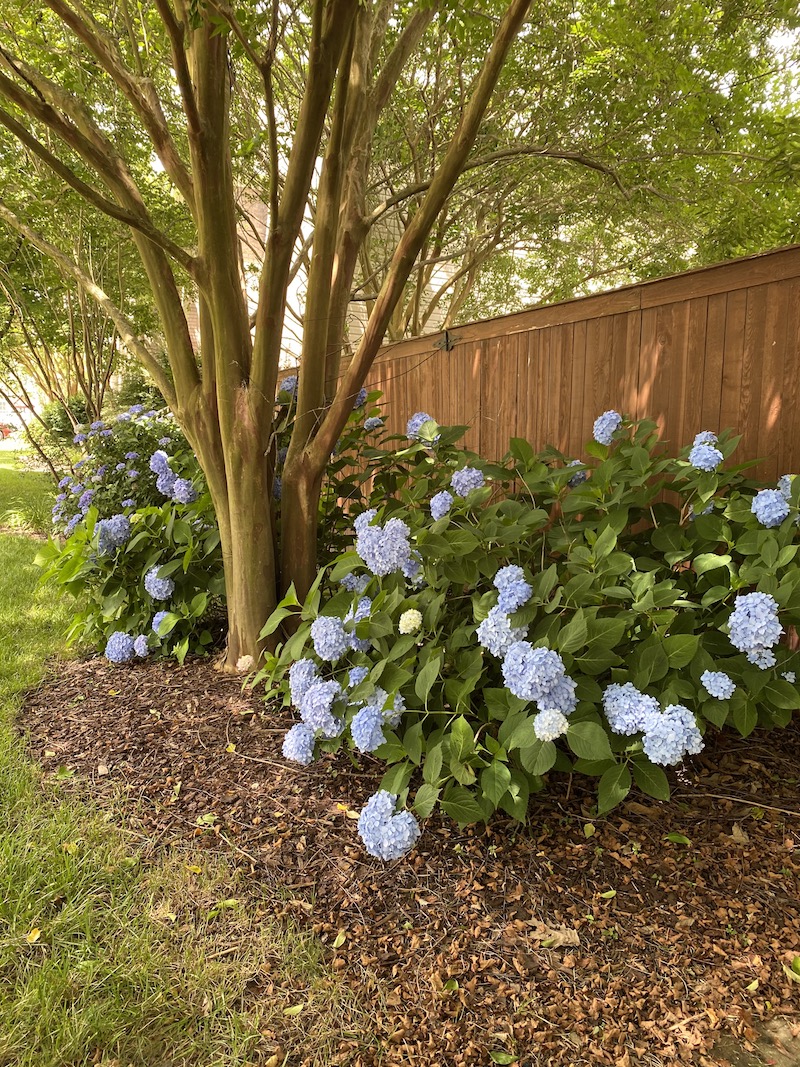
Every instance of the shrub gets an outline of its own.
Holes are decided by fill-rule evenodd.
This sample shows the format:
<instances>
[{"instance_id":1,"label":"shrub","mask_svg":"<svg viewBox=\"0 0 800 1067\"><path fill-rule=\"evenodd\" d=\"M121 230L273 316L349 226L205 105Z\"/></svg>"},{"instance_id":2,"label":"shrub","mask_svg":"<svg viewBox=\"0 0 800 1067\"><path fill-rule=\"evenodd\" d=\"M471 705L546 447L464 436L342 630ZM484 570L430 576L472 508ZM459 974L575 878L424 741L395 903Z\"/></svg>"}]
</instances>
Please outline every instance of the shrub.
<instances>
[{"instance_id":1,"label":"shrub","mask_svg":"<svg viewBox=\"0 0 800 1067\"><path fill-rule=\"evenodd\" d=\"M489 464L452 446L461 431L442 429L426 418L409 421L410 440L374 476L380 506L361 513L354 522L355 544L322 570L303 606L290 592L264 629L270 634L291 614L299 626L262 672L298 711L303 729L290 732L283 752L302 762L346 746L388 763L377 800L365 809L362 837L373 855L393 856L416 840L405 813L395 813L395 802L426 818L437 806L461 825L488 819L498 808L523 821L532 795L557 773L590 775L598 780L598 813L607 812L636 786L654 798L667 799L670 787L664 769L701 750L706 730L731 724L745 737L756 727L786 726L800 701L792 670L797 654L778 641L787 627L800 621L800 569L796 566L799 480L783 477L777 488L787 513L777 526L775 500L765 509L744 476L747 464L722 470L738 439L705 431L675 460L666 455L651 421L629 422L608 411L595 423L597 438L585 447L591 461L581 464L550 448L538 456L527 442L516 438L502 464Z\"/></svg>"},{"instance_id":2,"label":"shrub","mask_svg":"<svg viewBox=\"0 0 800 1067\"><path fill-rule=\"evenodd\" d=\"M85 640L102 649L114 663L153 652L184 658L188 652L206 651L220 631L224 600L221 551L212 505L196 460L168 413L144 412L136 404L110 424L98 421L75 439L87 449L73 476L64 477L53 514L54 524L64 540L52 540L38 557L45 579L53 579L78 598L79 606L68 635L71 640Z\"/></svg>"}]
</instances>

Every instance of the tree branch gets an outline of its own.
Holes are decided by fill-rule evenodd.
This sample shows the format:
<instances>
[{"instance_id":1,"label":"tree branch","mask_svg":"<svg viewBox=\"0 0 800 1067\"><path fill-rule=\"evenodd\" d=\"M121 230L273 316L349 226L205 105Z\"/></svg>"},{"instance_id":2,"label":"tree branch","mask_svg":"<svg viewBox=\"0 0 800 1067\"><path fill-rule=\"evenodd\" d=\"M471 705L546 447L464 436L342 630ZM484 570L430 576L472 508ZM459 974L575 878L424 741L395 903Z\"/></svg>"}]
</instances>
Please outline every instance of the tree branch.
<instances>
[{"instance_id":1,"label":"tree branch","mask_svg":"<svg viewBox=\"0 0 800 1067\"><path fill-rule=\"evenodd\" d=\"M0 218L53 261L65 275L74 281L104 309L114 323L125 346L146 368L169 404L174 407L177 403L174 388L161 366L155 354L136 336L135 327L113 303L104 291L68 256L25 223L2 203L0 203Z\"/></svg>"}]
</instances>

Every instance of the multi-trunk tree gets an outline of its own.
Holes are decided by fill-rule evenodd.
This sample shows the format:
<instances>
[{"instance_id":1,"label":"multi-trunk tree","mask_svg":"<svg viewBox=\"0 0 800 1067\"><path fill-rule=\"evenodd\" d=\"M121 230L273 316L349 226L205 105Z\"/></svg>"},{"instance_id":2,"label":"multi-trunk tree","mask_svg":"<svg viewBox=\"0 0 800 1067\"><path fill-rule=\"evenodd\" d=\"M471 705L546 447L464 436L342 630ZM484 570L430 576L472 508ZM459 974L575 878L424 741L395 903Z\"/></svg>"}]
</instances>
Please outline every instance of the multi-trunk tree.
<instances>
[{"instance_id":1,"label":"multi-trunk tree","mask_svg":"<svg viewBox=\"0 0 800 1067\"><path fill-rule=\"evenodd\" d=\"M0 219L49 257L109 314L122 340L153 376L188 437L206 475L221 532L229 618L228 665L260 651L260 632L281 588L294 581L301 595L316 573L317 503L326 464L379 347L418 254L465 166L507 55L525 20L530 0L483 6L483 30L462 112L425 193L399 236L360 340L345 367L340 361L345 320L357 258L366 230L364 199L376 130L402 73L442 6L335 0L285 6L277 0L245 15L222 0L156 0L135 10L125 2L86 7L77 0L47 0L46 10L6 4L0 25L0 123L33 156L97 210L118 221L130 234L150 285L169 361L168 373L153 349L70 253L30 222L24 204L3 198ZM280 546L271 509L271 433L287 292L312 186L316 189L296 418L283 476ZM263 183L269 223L254 312L247 303L238 230L236 156L241 127L237 79L242 78L251 99L254 71L260 80L259 117L269 151ZM163 187L185 208L181 225L164 225ZM186 312L186 292L197 293L200 346L195 350ZM281 105L294 93L296 112Z\"/></svg>"}]
</instances>

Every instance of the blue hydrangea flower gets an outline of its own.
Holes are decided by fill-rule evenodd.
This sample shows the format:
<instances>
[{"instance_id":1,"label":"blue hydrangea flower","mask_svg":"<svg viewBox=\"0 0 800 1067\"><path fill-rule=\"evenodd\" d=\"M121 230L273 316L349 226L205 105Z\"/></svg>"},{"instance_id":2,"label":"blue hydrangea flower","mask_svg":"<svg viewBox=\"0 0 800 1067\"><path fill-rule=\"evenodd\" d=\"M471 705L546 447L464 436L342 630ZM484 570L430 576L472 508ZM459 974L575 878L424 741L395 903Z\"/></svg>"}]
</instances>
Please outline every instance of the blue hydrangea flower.
<instances>
[{"instance_id":1,"label":"blue hydrangea flower","mask_svg":"<svg viewBox=\"0 0 800 1067\"><path fill-rule=\"evenodd\" d=\"M140 658L144 658L148 656L149 652L147 635L139 635L134 640L134 651L136 656Z\"/></svg>"},{"instance_id":2,"label":"blue hydrangea flower","mask_svg":"<svg viewBox=\"0 0 800 1067\"><path fill-rule=\"evenodd\" d=\"M350 728L353 742L358 750L363 753L373 752L381 745L385 743L385 737L383 732L384 718L381 710L373 705L369 705L358 711L352 720Z\"/></svg>"},{"instance_id":3,"label":"blue hydrangea flower","mask_svg":"<svg viewBox=\"0 0 800 1067\"><path fill-rule=\"evenodd\" d=\"M752 501L751 510L761 524L768 528L780 526L789 514L790 508L785 496L778 489L766 489L758 492Z\"/></svg>"},{"instance_id":4,"label":"blue hydrangea flower","mask_svg":"<svg viewBox=\"0 0 800 1067\"><path fill-rule=\"evenodd\" d=\"M529 601L533 591L531 585L527 582L522 580L505 583L500 590L498 598L498 606L503 611L511 615Z\"/></svg>"},{"instance_id":5,"label":"blue hydrangea flower","mask_svg":"<svg viewBox=\"0 0 800 1067\"><path fill-rule=\"evenodd\" d=\"M451 494L445 490L436 494L431 498L430 507L431 515L434 520L438 520L447 515L452 506L453 498Z\"/></svg>"},{"instance_id":6,"label":"blue hydrangea flower","mask_svg":"<svg viewBox=\"0 0 800 1067\"><path fill-rule=\"evenodd\" d=\"M467 466L452 473L450 484L452 489L460 497L465 498L473 491L483 486L485 481L483 472L477 469Z\"/></svg>"},{"instance_id":7,"label":"blue hydrangea flower","mask_svg":"<svg viewBox=\"0 0 800 1067\"><path fill-rule=\"evenodd\" d=\"M121 506L128 508L136 508L136 503L135 499L131 498L127 498L121 502Z\"/></svg>"},{"instance_id":8,"label":"blue hydrangea flower","mask_svg":"<svg viewBox=\"0 0 800 1067\"><path fill-rule=\"evenodd\" d=\"M733 609L728 621L730 641L735 648L746 653L758 653L775 645L783 632L783 628L778 620L778 604L771 595L760 592L754 592L737 596Z\"/></svg>"},{"instance_id":9,"label":"blue hydrangea flower","mask_svg":"<svg viewBox=\"0 0 800 1067\"><path fill-rule=\"evenodd\" d=\"M129 412L123 412L116 416L116 422L130 422L132 417Z\"/></svg>"},{"instance_id":10,"label":"blue hydrangea flower","mask_svg":"<svg viewBox=\"0 0 800 1067\"><path fill-rule=\"evenodd\" d=\"M377 508L371 508L366 510L355 518L353 525L356 533L360 533L369 526L377 515Z\"/></svg>"},{"instance_id":11,"label":"blue hydrangea flower","mask_svg":"<svg viewBox=\"0 0 800 1067\"><path fill-rule=\"evenodd\" d=\"M331 710L334 704L342 695L341 686L335 681L318 681L309 686L300 702L299 711L303 721L309 729L320 732L324 737L329 738L337 737L343 729L343 723L341 719L334 716Z\"/></svg>"},{"instance_id":12,"label":"blue hydrangea flower","mask_svg":"<svg viewBox=\"0 0 800 1067\"><path fill-rule=\"evenodd\" d=\"M125 460L134 460L139 458L139 453L135 451L132 451L125 454Z\"/></svg>"},{"instance_id":13,"label":"blue hydrangea flower","mask_svg":"<svg viewBox=\"0 0 800 1067\"><path fill-rule=\"evenodd\" d=\"M366 387L362 387L359 391L354 400L353 409L355 410L363 406L366 402L368 394Z\"/></svg>"},{"instance_id":14,"label":"blue hydrangea flower","mask_svg":"<svg viewBox=\"0 0 800 1067\"><path fill-rule=\"evenodd\" d=\"M170 444L172 439L168 436L158 439L159 448L165 448Z\"/></svg>"},{"instance_id":15,"label":"blue hydrangea flower","mask_svg":"<svg viewBox=\"0 0 800 1067\"><path fill-rule=\"evenodd\" d=\"M348 688L355 688L365 680L369 673L369 669L364 666L358 666L350 669L348 676Z\"/></svg>"},{"instance_id":16,"label":"blue hydrangea flower","mask_svg":"<svg viewBox=\"0 0 800 1067\"><path fill-rule=\"evenodd\" d=\"M507 652L502 664L502 671L506 686L519 699L541 701L547 694L565 674L564 664L557 652L541 647L534 648L526 641L521 640L513 644Z\"/></svg>"},{"instance_id":17,"label":"blue hydrangea flower","mask_svg":"<svg viewBox=\"0 0 800 1067\"><path fill-rule=\"evenodd\" d=\"M156 479L156 488L161 494L167 497L171 497L178 478L171 470L167 469L160 472Z\"/></svg>"},{"instance_id":18,"label":"blue hydrangea flower","mask_svg":"<svg viewBox=\"0 0 800 1067\"><path fill-rule=\"evenodd\" d=\"M90 505L95 495L96 490L88 489L81 494L79 501L79 506L84 512L88 511Z\"/></svg>"},{"instance_id":19,"label":"blue hydrangea flower","mask_svg":"<svg viewBox=\"0 0 800 1067\"><path fill-rule=\"evenodd\" d=\"M698 433L695 437L693 442L693 446L705 445L716 446L718 439L717 435L714 432L705 430Z\"/></svg>"},{"instance_id":20,"label":"blue hydrangea flower","mask_svg":"<svg viewBox=\"0 0 800 1067\"><path fill-rule=\"evenodd\" d=\"M422 559L418 552L412 550L408 558L403 561L401 565L401 570L405 578L412 582L413 584L418 586L423 583L423 579L420 573L422 566Z\"/></svg>"},{"instance_id":21,"label":"blue hydrangea flower","mask_svg":"<svg viewBox=\"0 0 800 1067\"><path fill-rule=\"evenodd\" d=\"M714 672L706 670L701 676L700 681L710 696L719 699L729 699L733 694L736 688L735 684L726 672Z\"/></svg>"},{"instance_id":22,"label":"blue hydrangea flower","mask_svg":"<svg viewBox=\"0 0 800 1067\"><path fill-rule=\"evenodd\" d=\"M272 494L275 501L280 501L282 498L282 478L277 474L273 476Z\"/></svg>"},{"instance_id":23,"label":"blue hydrangea flower","mask_svg":"<svg viewBox=\"0 0 800 1067\"><path fill-rule=\"evenodd\" d=\"M577 706L576 687L576 682L568 676L563 676L556 681L536 703L540 710L555 710L566 716L572 713Z\"/></svg>"},{"instance_id":24,"label":"blue hydrangea flower","mask_svg":"<svg viewBox=\"0 0 800 1067\"><path fill-rule=\"evenodd\" d=\"M358 832L367 852L371 855L385 861L401 858L411 850L419 837L421 832L418 823L410 811L395 812L397 796L381 789L368 800L360 815L358 823Z\"/></svg>"},{"instance_id":25,"label":"blue hydrangea flower","mask_svg":"<svg viewBox=\"0 0 800 1067\"><path fill-rule=\"evenodd\" d=\"M345 655L350 645L350 636L345 630L341 619L331 616L321 616L312 623L310 631L316 654L323 660L333 662Z\"/></svg>"},{"instance_id":26,"label":"blue hydrangea flower","mask_svg":"<svg viewBox=\"0 0 800 1067\"><path fill-rule=\"evenodd\" d=\"M306 765L310 764L314 758L314 732L303 723L297 723L291 727L285 736L282 747L282 753L285 758Z\"/></svg>"},{"instance_id":27,"label":"blue hydrangea flower","mask_svg":"<svg viewBox=\"0 0 800 1067\"><path fill-rule=\"evenodd\" d=\"M87 435L84 433L77 433L73 438L73 443L78 444L84 443L87 439Z\"/></svg>"},{"instance_id":28,"label":"blue hydrangea flower","mask_svg":"<svg viewBox=\"0 0 800 1067\"><path fill-rule=\"evenodd\" d=\"M311 659L305 658L293 663L289 670L289 679L291 699L294 706L299 707L302 700L311 685L320 680L316 664Z\"/></svg>"},{"instance_id":29,"label":"blue hydrangea flower","mask_svg":"<svg viewBox=\"0 0 800 1067\"><path fill-rule=\"evenodd\" d=\"M71 484L72 480L69 476L64 476L58 483L58 488L63 489Z\"/></svg>"},{"instance_id":30,"label":"blue hydrangea flower","mask_svg":"<svg viewBox=\"0 0 800 1067\"><path fill-rule=\"evenodd\" d=\"M787 502L790 500L792 484L795 475L785 474L778 479L778 490Z\"/></svg>"},{"instance_id":31,"label":"blue hydrangea flower","mask_svg":"<svg viewBox=\"0 0 800 1067\"><path fill-rule=\"evenodd\" d=\"M569 722L562 712L556 709L543 709L534 717L533 728L537 738L542 741L553 741L567 732Z\"/></svg>"},{"instance_id":32,"label":"blue hydrangea flower","mask_svg":"<svg viewBox=\"0 0 800 1067\"><path fill-rule=\"evenodd\" d=\"M490 610L488 615L479 625L477 629L477 637L480 644L496 657L502 658L516 642L522 641L526 635L526 629L512 627L509 616L496 606Z\"/></svg>"},{"instance_id":33,"label":"blue hydrangea flower","mask_svg":"<svg viewBox=\"0 0 800 1067\"><path fill-rule=\"evenodd\" d=\"M177 502L183 504L190 504L196 500L198 495L190 480L181 478L176 478L172 488L172 499Z\"/></svg>"},{"instance_id":34,"label":"blue hydrangea flower","mask_svg":"<svg viewBox=\"0 0 800 1067\"><path fill-rule=\"evenodd\" d=\"M567 484L571 487L574 488L578 486L587 480L589 476L589 471L584 469L577 472L569 479ZM576 459L569 462L567 466L571 467L580 466L582 465L582 460Z\"/></svg>"},{"instance_id":35,"label":"blue hydrangea flower","mask_svg":"<svg viewBox=\"0 0 800 1067\"><path fill-rule=\"evenodd\" d=\"M137 415L141 414L144 410L144 406L141 404L134 404L129 407L128 412L132 415Z\"/></svg>"},{"instance_id":36,"label":"blue hydrangea flower","mask_svg":"<svg viewBox=\"0 0 800 1067\"><path fill-rule=\"evenodd\" d=\"M775 654L771 649L761 648L755 648L747 651L746 655L749 662L763 670L772 669L776 664L777 660Z\"/></svg>"},{"instance_id":37,"label":"blue hydrangea flower","mask_svg":"<svg viewBox=\"0 0 800 1067\"><path fill-rule=\"evenodd\" d=\"M145 574L144 585L145 589L155 600L164 600L169 598L172 594L174 590L174 581L170 578L161 578L158 576L159 566L155 565Z\"/></svg>"},{"instance_id":38,"label":"blue hydrangea flower","mask_svg":"<svg viewBox=\"0 0 800 1067\"><path fill-rule=\"evenodd\" d=\"M408 526L400 519L390 518L384 527L377 525L366 525L363 521L370 512L366 512L355 520L355 525L357 530L356 551L371 572L377 576L384 576L402 569L412 555L408 539L410 534Z\"/></svg>"},{"instance_id":39,"label":"blue hydrangea flower","mask_svg":"<svg viewBox=\"0 0 800 1067\"><path fill-rule=\"evenodd\" d=\"M356 624L370 617L372 602L369 597L362 597L355 609L351 608L345 617L344 623L352 622ZM350 644L353 649L357 651L366 652L372 648L372 642L366 638L359 638L353 629L349 636Z\"/></svg>"},{"instance_id":40,"label":"blue hydrangea flower","mask_svg":"<svg viewBox=\"0 0 800 1067\"><path fill-rule=\"evenodd\" d=\"M340 579L340 583L347 591L361 593L368 587L370 580L369 575L364 575L356 576L351 572Z\"/></svg>"},{"instance_id":41,"label":"blue hydrangea flower","mask_svg":"<svg viewBox=\"0 0 800 1067\"><path fill-rule=\"evenodd\" d=\"M795 684L796 680L796 673L792 671L782 672L782 677L791 684Z\"/></svg>"},{"instance_id":42,"label":"blue hydrangea flower","mask_svg":"<svg viewBox=\"0 0 800 1067\"><path fill-rule=\"evenodd\" d=\"M123 546L128 540L131 533L131 523L127 516L120 514L116 514L110 518L101 520L97 525L98 537L98 547L101 555L107 555L112 553L114 549Z\"/></svg>"},{"instance_id":43,"label":"blue hydrangea flower","mask_svg":"<svg viewBox=\"0 0 800 1067\"><path fill-rule=\"evenodd\" d=\"M707 472L712 472L724 459L722 452L717 448L709 444L702 443L693 445L689 453L688 459L689 463L697 469Z\"/></svg>"},{"instance_id":44,"label":"blue hydrangea flower","mask_svg":"<svg viewBox=\"0 0 800 1067\"><path fill-rule=\"evenodd\" d=\"M693 714L684 705L669 705L663 712L650 718L642 742L644 752L653 763L664 766L674 765L680 762L686 754L697 754L703 749L704 743Z\"/></svg>"},{"instance_id":45,"label":"blue hydrangea flower","mask_svg":"<svg viewBox=\"0 0 800 1067\"><path fill-rule=\"evenodd\" d=\"M593 437L599 443L606 445L610 445L613 439L613 435L622 422L622 416L617 412L613 410L608 410L599 416L595 421L593 425Z\"/></svg>"},{"instance_id":46,"label":"blue hydrangea flower","mask_svg":"<svg viewBox=\"0 0 800 1067\"><path fill-rule=\"evenodd\" d=\"M80 523L82 517L79 512L71 518L67 524L64 532L66 537L68 537L72 534L79 523Z\"/></svg>"},{"instance_id":47,"label":"blue hydrangea flower","mask_svg":"<svg viewBox=\"0 0 800 1067\"><path fill-rule=\"evenodd\" d=\"M132 480L136 480L139 476L138 470L132 469L128 471L128 477Z\"/></svg>"},{"instance_id":48,"label":"blue hydrangea flower","mask_svg":"<svg viewBox=\"0 0 800 1067\"><path fill-rule=\"evenodd\" d=\"M424 412L417 412L407 421L406 433L407 437L412 440L421 440L419 434L422 427L428 422L434 421L431 416Z\"/></svg>"},{"instance_id":49,"label":"blue hydrangea flower","mask_svg":"<svg viewBox=\"0 0 800 1067\"><path fill-rule=\"evenodd\" d=\"M292 374L283 379L279 384L279 392L284 392L290 394L293 398L296 394L298 383L298 378L297 374Z\"/></svg>"},{"instance_id":50,"label":"blue hydrangea flower","mask_svg":"<svg viewBox=\"0 0 800 1067\"><path fill-rule=\"evenodd\" d=\"M56 497L56 501L60 503L67 499L67 494L62 492L63 493L59 493Z\"/></svg>"},{"instance_id":51,"label":"blue hydrangea flower","mask_svg":"<svg viewBox=\"0 0 800 1067\"><path fill-rule=\"evenodd\" d=\"M645 730L653 717L660 714L660 706L655 698L641 692L630 681L623 684L612 683L605 689L603 697L603 707L606 718L613 732L622 735L632 735Z\"/></svg>"},{"instance_id":52,"label":"blue hydrangea flower","mask_svg":"<svg viewBox=\"0 0 800 1067\"><path fill-rule=\"evenodd\" d=\"M149 460L149 469L156 474L160 474L166 471L170 471L169 456L162 450L156 450L151 456Z\"/></svg>"},{"instance_id":53,"label":"blue hydrangea flower","mask_svg":"<svg viewBox=\"0 0 800 1067\"><path fill-rule=\"evenodd\" d=\"M83 484L79 483L75 483L71 485L70 490L71 494L77 496L84 492L85 488Z\"/></svg>"},{"instance_id":54,"label":"blue hydrangea flower","mask_svg":"<svg viewBox=\"0 0 800 1067\"><path fill-rule=\"evenodd\" d=\"M130 661L135 656L134 639L131 635L124 632L113 632L108 639L105 650L105 656L110 662L117 663L122 663Z\"/></svg>"},{"instance_id":55,"label":"blue hydrangea flower","mask_svg":"<svg viewBox=\"0 0 800 1067\"><path fill-rule=\"evenodd\" d=\"M115 471L120 472L120 471L124 471L126 469L126 465L121 462L115 465Z\"/></svg>"},{"instance_id":56,"label":"blue hydrangea flower","mask_svg":"<svg viewBox=\"0 0 800 1067\"><path fill-rule=\"evenodd\" d=\"M152 620L151 627L154 633L160 637L159 630L161 622L166 618L169 613L166 611L160 611L155 613Z\"/></svg>"},{"instance_id":57,"label":"blue hydrangea flower","mask_svg":"<svg viewBox=\"0 0 800 1067\"><path fill-rule=\"evenodd\" d=\"M374 416L365 420L364 426L365 432L371 432L383 426L385 421L380 417Z\"/></svg>"},{"instance_id":58,"label":"blue hydrangea flower","mask_svg":"<svg viewBox=\"0 0 800 1067\"><path fill-rule=\"evenodd\" d=\"M524 572L522 568L516 565L507 565L497 571L493 583L498 590L502 590L507 586L517 582L524 581Z\"/></svg>"}]
</instances>

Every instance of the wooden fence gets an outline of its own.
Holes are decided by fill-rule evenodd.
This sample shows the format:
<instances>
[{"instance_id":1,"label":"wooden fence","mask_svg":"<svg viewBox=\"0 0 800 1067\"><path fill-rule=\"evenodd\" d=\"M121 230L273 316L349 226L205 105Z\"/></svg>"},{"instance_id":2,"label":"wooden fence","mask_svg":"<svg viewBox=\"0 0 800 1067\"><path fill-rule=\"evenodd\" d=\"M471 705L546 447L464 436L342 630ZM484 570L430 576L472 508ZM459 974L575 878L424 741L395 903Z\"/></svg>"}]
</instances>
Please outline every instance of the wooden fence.
<instances>
[{"instance_id":1,"label":"wooden fence","mask_svg":"<svg viewBox=\"0 0 800 1067\"><path fill-rule=\"evenodd\" d=\"M537 448L550 443L572 456L580 456L596 416L610 407L636 417L655 417L672 453L691 442L698 430L732 428L743 435L736 458L764 458L756 473L768 479L800 469L800 245L782 250L477 323L385 347L370 371L369 386L383 390L391 429L401 431L409 414L423 409L443 424L469 424L466 444L488 459L500 458L512 436L526 437Z\"/></svg>"}]
</instances>

